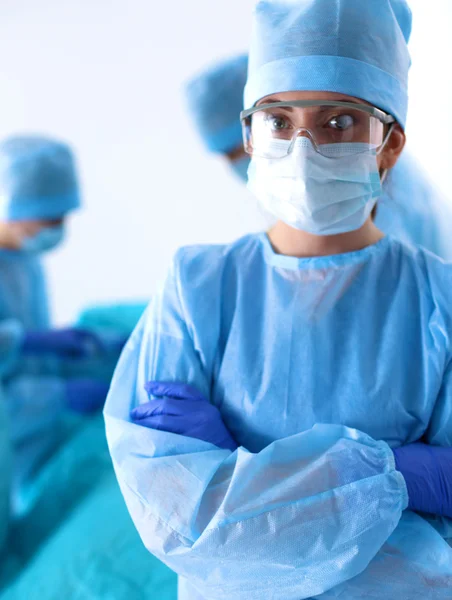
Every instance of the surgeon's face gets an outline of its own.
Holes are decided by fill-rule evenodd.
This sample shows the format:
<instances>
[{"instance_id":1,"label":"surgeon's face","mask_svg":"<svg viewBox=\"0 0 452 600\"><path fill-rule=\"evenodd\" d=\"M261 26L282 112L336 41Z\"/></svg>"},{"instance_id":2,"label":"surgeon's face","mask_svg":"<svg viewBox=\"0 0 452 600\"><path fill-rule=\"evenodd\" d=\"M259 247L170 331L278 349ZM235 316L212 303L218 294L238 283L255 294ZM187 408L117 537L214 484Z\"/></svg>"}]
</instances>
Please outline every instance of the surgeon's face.
<instances>
[{"instance_id":1,"label":"surgeon's face","mask_svg":"<svg viewBox=\"0 0 452 600\"><path fill-rule=\"evenodd\" d=\"M282 111L273 117L278 126L282 123L291 123L289 129L293 131L304 128L319 133L318 137L321 138L321 130L323 122L320 115L322 110L320 107L307 108L301 107L290 107L275 110ZM280 102L319 100L356 103L361 104L370 104L357 98L342 94L327 92L286 92L273 94L262 99L258 105ZM403 131L400 126L396 124L383 150L379 153L377 160L380 171L388 170L394 167L404 147L406 139ZM369 117L361 111L361 123L355 126L353 131L356 139L347 140L359 142L370 141ZM388 131L389 127L372 117L379 127L373 127L373 135L377 137L371 141L380 146ZM343 120L351 115L340 114ZM328 115L326 118L332 121L332 115ZM321 144L324 140L320 139L316 141ZM335 120L338 121L336 114Z\"/></svg>"}]
</instances>

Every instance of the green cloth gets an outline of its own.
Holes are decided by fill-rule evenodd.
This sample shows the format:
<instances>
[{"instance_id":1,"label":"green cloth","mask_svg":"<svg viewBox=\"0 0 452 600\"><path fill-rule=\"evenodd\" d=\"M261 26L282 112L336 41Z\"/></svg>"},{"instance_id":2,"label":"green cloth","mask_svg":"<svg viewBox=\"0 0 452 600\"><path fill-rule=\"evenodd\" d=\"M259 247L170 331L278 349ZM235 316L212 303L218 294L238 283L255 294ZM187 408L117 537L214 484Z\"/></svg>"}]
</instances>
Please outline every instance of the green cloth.
<instances>
[{"instance_id":1,"label":"green cloth","mask_svg":"<svg viewBox=\"0 0 452 600\"><path fill-rule=\"evenodd\" d=\"M0 593L0 600L111 600L177 600L177 576L145 549L131 520L118 486L111 463L106 442L102 417L98 414L54 456L35 483L38 488L33 510L24 521L16 525L10 548L17 556L29 562L11 584Z\"/></svg>"},{"instance_id":2,"label":"green cloth","mask_svg":"<svg viewBox=\"0 0 452 600\"><path fill-rule=\"evenodd\" d=\"M116 304L92 307L85 310L81 313L77 322L77 326L87 329L100 332L107 332L120 335L129 336L132 332L145 310L148 303L143 302L139 303L132 303Z\"/></svg>"}]
</instances>

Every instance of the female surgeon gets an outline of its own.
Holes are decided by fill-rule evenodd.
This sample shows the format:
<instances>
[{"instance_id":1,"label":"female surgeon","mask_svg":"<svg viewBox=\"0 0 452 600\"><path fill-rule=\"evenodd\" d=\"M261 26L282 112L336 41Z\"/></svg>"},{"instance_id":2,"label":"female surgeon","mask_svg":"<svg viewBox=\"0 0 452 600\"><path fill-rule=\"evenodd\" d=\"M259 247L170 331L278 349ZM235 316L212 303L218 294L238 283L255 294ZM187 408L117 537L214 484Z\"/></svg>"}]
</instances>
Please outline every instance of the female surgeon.
<instances>
[{"instance_id":1,"label":"female surgeon","mask_svg":"<svg viewBox=\"0 0 452 600\"><path fill-rule=\"evenodd\" d=\"M452 267L430 253L384 236L372 220L372 212L382 194L382 179L396 164L405 144L411 14L405 0L264 0L256 5L243 117L246 150L250 153L249 186L264 207L278 219L268 234L249 235L230 245L185 247L177 253L160 294L153 300L122 354L105 408L108 441L119 483L136 526L146 547L179 574L179 599L242 599L363 598L447 599L452 593L452 550L445 540L451 538L452 348Z\"/></svg>"}]
</instances>

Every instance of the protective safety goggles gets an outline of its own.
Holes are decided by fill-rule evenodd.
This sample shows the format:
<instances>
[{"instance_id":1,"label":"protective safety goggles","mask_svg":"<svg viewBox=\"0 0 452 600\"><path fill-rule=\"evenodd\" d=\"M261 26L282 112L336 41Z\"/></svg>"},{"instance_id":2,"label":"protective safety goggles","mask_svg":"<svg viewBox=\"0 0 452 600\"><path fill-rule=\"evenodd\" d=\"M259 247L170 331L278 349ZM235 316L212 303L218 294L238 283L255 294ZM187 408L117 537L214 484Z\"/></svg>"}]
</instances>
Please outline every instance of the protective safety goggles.
<instances>
[{"instance_id":1,"label":"protective safety goggles","mask_svg":"<svg viewBox=\"0 0 452 600\"><path fill-rule=\"evenodd\" d=\"M283 158L292 152L299 137L304 136L310 139L316 151L328 157L340 156L342 147L346 152L365 153L371 148L380 153L389 138L396 120L383 111L369 105L349 102L299 100L301 101L279 102L265 104L243 111L241 115L245 151L250 155L271 159ZM337 153L333 152L333 145L337 145ZM385 134L385 127L389 125L389 131Z\"/></svg>"}]
</instances>

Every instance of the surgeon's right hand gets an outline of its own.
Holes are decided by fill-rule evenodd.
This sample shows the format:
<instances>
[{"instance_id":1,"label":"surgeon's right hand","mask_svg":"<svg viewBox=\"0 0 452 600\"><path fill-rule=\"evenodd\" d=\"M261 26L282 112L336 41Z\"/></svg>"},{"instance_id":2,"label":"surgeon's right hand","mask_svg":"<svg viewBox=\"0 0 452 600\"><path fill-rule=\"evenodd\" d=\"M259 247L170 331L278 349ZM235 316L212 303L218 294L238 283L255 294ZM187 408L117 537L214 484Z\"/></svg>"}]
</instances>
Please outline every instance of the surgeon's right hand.
<instances>
[{"instance_id":1,"label":"surgeon's right hand","mask_svg":"<svg viewBox=\"0 0 452 600\"><path fill-rule=\"evenodd\" d=\"M215 445L220 448L233 451L237 449L237 445L222 419L220 411L194 387L180 382L159 382L154 381L146 383L145 388L151 398L150 402L138 406L131 411L131 418L134 423L149 428L199 439Z\"/></svg>"},{"instance_id":2,"label":"surgeon's right hand","mask_svg":"<svg viewBox=\"0 0 452 600\"><path fill-rule=\"evenodd\" d=\"M21 350L26 354L34 354L38 355L51 353L62 357L83 358L91 356L92 354L103 350L103 346L102 342L98 336L92 332L86 330L75 328L67 328L56 330L46 330L30 331L26 333Z\"/></svg>"}]
</instances>

